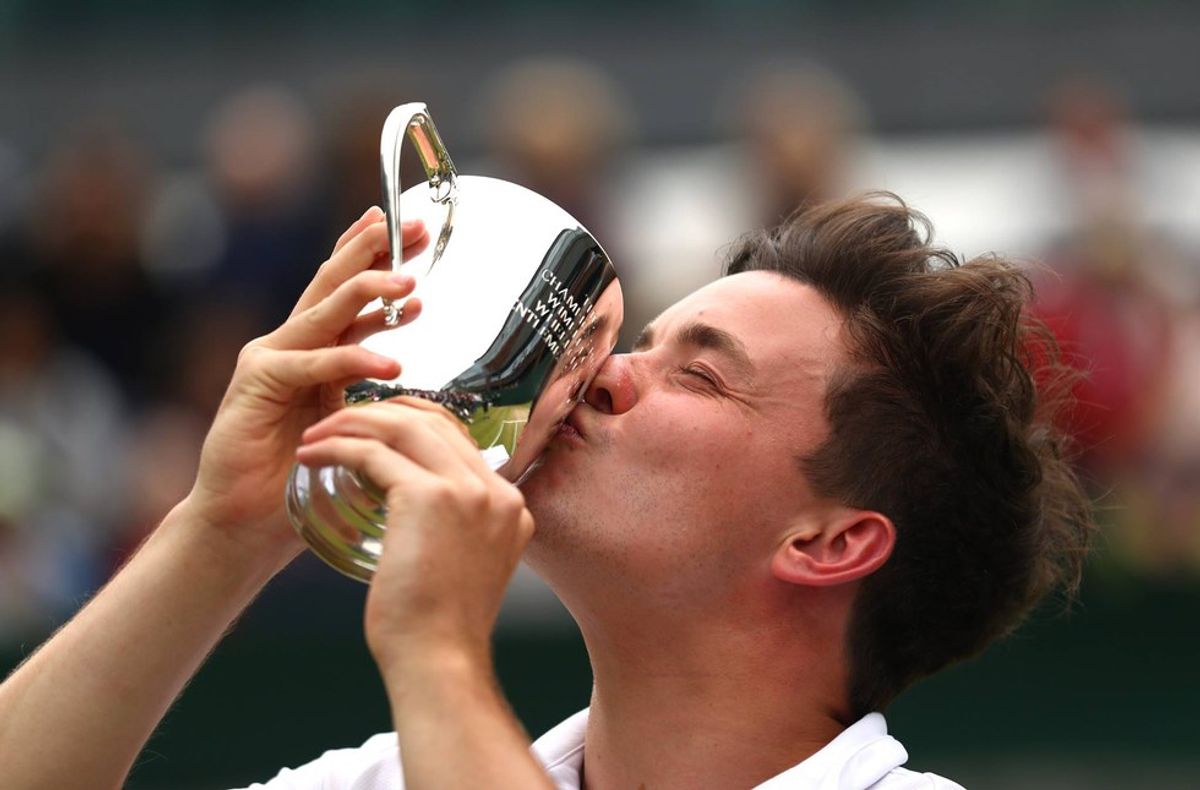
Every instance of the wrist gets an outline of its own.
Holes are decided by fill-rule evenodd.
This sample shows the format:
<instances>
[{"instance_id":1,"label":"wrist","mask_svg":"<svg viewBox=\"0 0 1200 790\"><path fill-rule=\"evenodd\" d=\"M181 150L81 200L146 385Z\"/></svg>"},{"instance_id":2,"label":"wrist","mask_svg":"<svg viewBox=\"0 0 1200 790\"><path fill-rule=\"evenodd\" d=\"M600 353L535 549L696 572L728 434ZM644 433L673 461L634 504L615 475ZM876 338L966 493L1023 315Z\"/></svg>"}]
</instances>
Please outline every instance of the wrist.
<instances>
[{"instance_id":1,"label":"wrist","mask_svg":"<svg viewBox=\"0 0 1200 790\"><path fill-rule=\"evenodd\" d=\"M294 533L284 533L284 539L263 536L261 530L218 522L210 518L193 494L189 494L170 511L150 539L178 541L181 549L201 559L212 567L260 587L265 584L297 556L304 545Z\"/></svg>"},{"instance_id":2,"label":"wrist","mask_svg":"<svg viewBox=\"0 0 1200 790\"><path fill-rule=\"evenodd\" d=\"M489 650L483 658L479 650L443 642L439 646L411 651L383 666L393 720L404 759L405 778L409 787L551 787L542 766L530 752L530 739L504 697L492 669Z\"/></svg>"},{"instance_id":3,"label":"wrist","mask_svg":"<svg viewBox=\"0 0 1200 790\"><path fill-rule=\"evenodd\" d=\"M469 647L463 644L444 641L408 645L406 649L388 652L371 650L393 705L417 695L426 694L441 695L445 689L461 690L484 688L492 689L495 685L490 650Z\"/></svg>"}]
</instances>

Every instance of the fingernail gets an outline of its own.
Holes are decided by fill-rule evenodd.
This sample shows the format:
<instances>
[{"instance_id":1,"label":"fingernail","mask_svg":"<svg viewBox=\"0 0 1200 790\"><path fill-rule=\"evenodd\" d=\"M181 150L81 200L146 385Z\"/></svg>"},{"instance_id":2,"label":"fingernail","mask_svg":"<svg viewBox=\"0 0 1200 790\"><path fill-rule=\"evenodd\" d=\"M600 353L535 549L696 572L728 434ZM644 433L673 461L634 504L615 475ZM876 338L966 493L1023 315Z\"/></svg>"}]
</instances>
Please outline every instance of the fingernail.
<instances>
[{"instance_id":1,"label":"fingernail","mask_svg":"<svg viewBox=\"0 0 1200 790\"><path fill-rule=\"evenodd\" d=\"M407 230L412 230L422 225L422 220L408 220L401 223L402 227Z\"/></svg>"},{"instance_id":2,"label":"fingernail","mask_svg":"<svg viewBox=\"0 0 1200 790\"><path fill-rule=\"evenodd\" d=\"M414 282L414 278L410 275L405 273L395 273L388 276L387 280L392 283L404 286L410 285Z\"/></svg>"}]
</instances>

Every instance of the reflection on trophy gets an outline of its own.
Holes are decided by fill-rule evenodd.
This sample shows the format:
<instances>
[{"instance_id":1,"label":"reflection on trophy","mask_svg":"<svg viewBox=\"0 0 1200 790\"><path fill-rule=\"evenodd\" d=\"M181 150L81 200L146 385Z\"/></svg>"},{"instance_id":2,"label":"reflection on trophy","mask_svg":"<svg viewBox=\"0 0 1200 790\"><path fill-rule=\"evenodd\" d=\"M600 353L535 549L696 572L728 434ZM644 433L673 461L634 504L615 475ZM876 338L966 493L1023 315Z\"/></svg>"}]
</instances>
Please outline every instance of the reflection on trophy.
<instances>
[{"instance_id":1,"label":"reflection on trophy","mask_svg":"<svg viewBox=\"0 0 1200 790\"><path fill-rule=\"evenodd\" d=\"M346 401L353 404L412 394L439 402L464 421L487 461L497 472L515 483L532 468L615 344L623 315L621 288L609 258L595 238L564 210L539 194L503 180L457 174L424 104L412 103L396 107L385 122L381 143L384 204L391 242L392 268L413 274L424 307L420 318L405 326L386 330L362 342L368 349L400 360L403 373L394 381L364 381L347 388ZM297 464L287 484L286 501L290 521L315 552L336 569L364 582L373 574L381 549L387 514L382 492L357 471L341 467L310 468ZM408 260L401 260L400 219L422 219L435 242ZM415 148L430 180L401 192L399 157L406 135ZM384 303L385 314L395 323L399 308Z\"/></svg>"}]
</instances>

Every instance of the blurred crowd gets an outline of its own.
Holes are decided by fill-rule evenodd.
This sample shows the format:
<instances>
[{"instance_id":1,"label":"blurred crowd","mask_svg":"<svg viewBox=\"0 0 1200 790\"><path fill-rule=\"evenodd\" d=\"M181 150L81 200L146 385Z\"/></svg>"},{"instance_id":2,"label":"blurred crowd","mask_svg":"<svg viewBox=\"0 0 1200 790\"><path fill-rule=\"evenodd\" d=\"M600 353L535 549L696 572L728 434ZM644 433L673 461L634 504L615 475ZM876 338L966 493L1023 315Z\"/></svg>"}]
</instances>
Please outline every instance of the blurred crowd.
<instances>
[{"instance_id":1,"label":"blurred crowd","mask_svg":"<svg viewBox=\"0 0 1200 790\"><path fill-rule=\"evenodd\" d=\"M26 161L0 141L0 645L45 632L70 614L117 566L191 486L201 443L243 343L279 324L341 230L379 197L378 138L384 116L395 103L425 97L437 118L437 97L365 93L328 112L278 87L256 85L224 99L197 132L192 162L161 163L114 118L91 117L66 131L41 161ZM1081 471L1095 492L1107 528L1103 562L1126 573L1193 579L1200 568L1200 271L1196 250L1144 220L1138 158L1128 139L1137 127L1115 94L1098 84L1072 80L1048 95L1045 134L1054 155L1051 178L1067 230L1043 240L1042 263L1030 269L1041 295L1037 308L1083 375L1075 390L1079 404L1063 417L1079 442ZM487 150L452 152L461 172L497 175L531 187L566 207L607 244L627 287L626 341L664 305L718 274L720 247L741 232L782 219L795 208L866 186L852 175L870 130L869 109L839 77L810 64L781 64L757 71L719 96L714 112L713 144L688 159L706 166L671 169L674 151L637 146L637 116L617 85L590 65L570 60L520 63L492 80L476 103Z\"/></svg>"}]
</instances>

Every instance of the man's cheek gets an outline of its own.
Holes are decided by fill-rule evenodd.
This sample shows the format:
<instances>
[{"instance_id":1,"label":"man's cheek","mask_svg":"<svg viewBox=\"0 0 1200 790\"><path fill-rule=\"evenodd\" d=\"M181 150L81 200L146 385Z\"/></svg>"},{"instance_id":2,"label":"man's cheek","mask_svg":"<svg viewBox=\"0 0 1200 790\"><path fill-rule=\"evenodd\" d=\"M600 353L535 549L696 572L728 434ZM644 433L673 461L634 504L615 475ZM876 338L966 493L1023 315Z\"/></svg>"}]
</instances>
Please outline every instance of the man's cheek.
<instances>
[{"instance_id":1,"label":"man's cheek","mask_svg":"<svg viewBox=\"0 0 1200 790\"><path fill-rule=\"evenodd\" d=\"M691 421L675 420L663 426L664 430L653 433L648 432L642 433L642 437L656 437L656 439L645 438L642 442L645 457L659 464L682 465L694 467L703 467L718 471L736 459L753 452L753 435L737 429L727 422L715 420Z\"/></svg>"}]
</instances>

